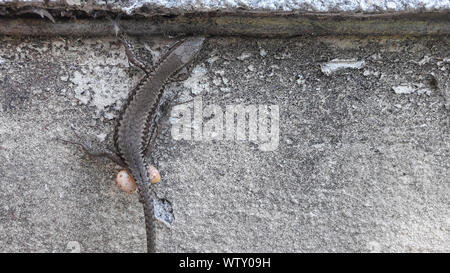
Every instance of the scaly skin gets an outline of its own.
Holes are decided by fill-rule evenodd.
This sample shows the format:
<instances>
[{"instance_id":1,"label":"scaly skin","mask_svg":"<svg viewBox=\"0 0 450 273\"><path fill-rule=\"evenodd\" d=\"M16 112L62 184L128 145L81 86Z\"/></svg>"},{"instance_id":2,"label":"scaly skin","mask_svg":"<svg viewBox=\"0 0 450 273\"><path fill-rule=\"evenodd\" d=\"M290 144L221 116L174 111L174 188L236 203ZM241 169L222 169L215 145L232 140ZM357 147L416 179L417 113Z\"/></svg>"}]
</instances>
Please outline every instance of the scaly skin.
<instances>
[{"instance_id":1,"label":"scaly skin","mask_svg":"<svg viewBox=\"0 0 450 273\"><path fill-rule=\"evenodd\" d=\"M145 139L148 139L148 124L154 115L158 105L167 81L185 66L191 63L201 49L204 39L203 37L192 37L186 39L178 45L169 53L165 57L156 67L153 72L148 75L141 81L132 94L121 116L116 132L116 146L120 155L133 177L137 185L140 196L140 200L143 204L145 219L147 239L147 251L151 253L155 251L155 219L153 203L155 196L154 192L150 188L151 183L148 171L148 164L144 156L144 151L146 147Z\"/></svg>"}]
</instances>

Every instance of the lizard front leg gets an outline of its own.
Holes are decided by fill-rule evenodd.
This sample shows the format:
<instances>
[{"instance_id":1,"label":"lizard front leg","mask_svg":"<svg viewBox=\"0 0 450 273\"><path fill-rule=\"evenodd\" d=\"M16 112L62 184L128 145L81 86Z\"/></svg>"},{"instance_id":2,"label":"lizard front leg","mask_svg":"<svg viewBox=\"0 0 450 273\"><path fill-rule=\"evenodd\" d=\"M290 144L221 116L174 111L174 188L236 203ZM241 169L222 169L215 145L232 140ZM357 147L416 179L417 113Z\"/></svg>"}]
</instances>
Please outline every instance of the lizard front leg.
<instances>
[{"instance_id":1,"label":"lizard front leg","mask_svg":"<svg viewBox=\"0 0 450 273\"><path fill-rule=\"evenodd\" d=\"M124 47L125 49L125 53L129 62L130 63L134 66L139 68L143 71L148 75L149 74L153 71L153 68L149 67L146 65L141 61L136 58L132 52L132 47L127 36L123 33L122 33L120 38L119 39L119 40Z\"/></svg>"}]
</instances>

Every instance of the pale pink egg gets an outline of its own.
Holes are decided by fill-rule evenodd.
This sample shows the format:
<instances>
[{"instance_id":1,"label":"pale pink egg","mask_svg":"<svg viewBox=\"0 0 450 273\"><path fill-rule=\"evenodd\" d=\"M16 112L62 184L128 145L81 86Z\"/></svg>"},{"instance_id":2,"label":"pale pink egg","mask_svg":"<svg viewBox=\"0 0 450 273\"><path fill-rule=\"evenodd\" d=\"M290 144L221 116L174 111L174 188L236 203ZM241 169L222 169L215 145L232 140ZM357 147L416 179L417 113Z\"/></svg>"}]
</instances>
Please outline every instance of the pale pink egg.
<instances>
[{"instance_id":1,"label":"pale pink egg","mask_svg":"<svg viewBox=\"0 0 450 273\"><path fill-rule=\"evenodd\" d=\"M150 165L148 170L151 182L153 184L160 182L161 178L159 171L154 167L155 166Z\"/></svg>"},{"instance_id":2,"label":"pale pink egg","mask_svg":"<svg viewBox=\"0 0 450 273\"><path fill-rule=\"evenodd\" d=\"M116 178L116 182L119 188L123 191L128 192L126 193L131 193L135 192L137 187L135 182L133 178L128 172L127 170L122 170L117 174Z\"/></svg>"},{"instance_id":3,"label":"pale pink egg","mask_svg":"<svg viewBox=\"0 0 450 273\"><path fill-rule=\"evenodd\" d=\"M124 191L128 193L132 193L136 191L137 187L135 182L133 178L129 173L127 170L122 170L117 174L116 178L116 182L119 188L123 191ZM159 171L153 166L151 164L148 169L148 173L150 178L151 183L154 184L160 182L161 178Z\"/></svg>"}]
</instances>

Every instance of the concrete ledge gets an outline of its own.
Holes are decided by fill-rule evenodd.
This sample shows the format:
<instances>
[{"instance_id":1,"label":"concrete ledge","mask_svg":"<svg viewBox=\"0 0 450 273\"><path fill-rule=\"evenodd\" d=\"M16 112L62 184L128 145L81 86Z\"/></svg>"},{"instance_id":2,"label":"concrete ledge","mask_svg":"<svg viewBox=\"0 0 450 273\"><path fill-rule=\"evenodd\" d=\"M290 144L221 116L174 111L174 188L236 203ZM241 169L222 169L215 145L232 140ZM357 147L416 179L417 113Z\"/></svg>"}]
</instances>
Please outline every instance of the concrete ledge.
<instances>
[{"instance_id":1,"label":"concrete ledge","mask_svg":"<svg viewBox=\"0 0 450 273\"><path fill-rule=\"evenodd\" d=\"M121 18L119 26L132 35L176 35L180 34L225 35L233 35L259 37L288 37L300 35L444 35L450 34L450 14L448 1L430 1L427 6L419 1L413 6L396 4L400 8L392 9L361 6L353 5L353 10L347 5L339 6L340 1L326 2L334 4L320 8L318 4L312 7L298 1L297 9L292 8L263 8L257 5L245 7L229 5L193 5L188 1L175 2L184 4L163 5L157 1L137 1L132 3L119 1L107 4L99 1L92 2L26 1L0 1L0 34L13 35L53 35L76 36L108 36L116 33L115 25L110 18ZM207 0L198 3L209 3Z\"/></svg>"},{"instance_id":2,"label":"concrete ledge","mask_svg":"<svg viewBox=\"0 0 450 273\"><path fill-rule=\"evenodd\" d=\"M157 14L168 14L177 15L189 13L208 12L228 12L247 11L271 13L276 12L317 13L329 13L354 14L358 13L371 14L375 14L399 12L422 12L439 11L450 9L450 1L446 0L396 0L384 1L362 0L252 0L204 0L200 1L186 0L113 0L109 1L95 0L90 1L82 0L68 0L64 1L54 0L34 0L30 1L22 0L0 0L0 4L15 8L20 8L32 6L50 9L59 9L64 8L66 11L73 10L85 11L87 13L103 10L103 11L122 12L131 15L151 16Z\"/></svg>"},{"instance_id":3,"label":"concrete ledge","mask_svg":"<svg viewBox=\"0 0 450 273\"><path fill-rule=\"evenodd\" d=\"M351 15L347 16L330 14L325 15L309 14L296 15L292 14L284 15L264 15L251 13L245 14L213 14L181 15L173 17L156 16L149 19L121 19L120 24L121 28L131 35L164 35L195 34L229 36L272 37L290 37L300 35L446 35L450 34L450 12L437 12L435 13L407 14L387 14L372 16ZM0 18L0 34L10 35L59 36L105 36L114 35L116 31L112 22L106 19L81 19L75 20L56 18L54 23L48 20L25 18Z\"/></svg>"}]
</instances>

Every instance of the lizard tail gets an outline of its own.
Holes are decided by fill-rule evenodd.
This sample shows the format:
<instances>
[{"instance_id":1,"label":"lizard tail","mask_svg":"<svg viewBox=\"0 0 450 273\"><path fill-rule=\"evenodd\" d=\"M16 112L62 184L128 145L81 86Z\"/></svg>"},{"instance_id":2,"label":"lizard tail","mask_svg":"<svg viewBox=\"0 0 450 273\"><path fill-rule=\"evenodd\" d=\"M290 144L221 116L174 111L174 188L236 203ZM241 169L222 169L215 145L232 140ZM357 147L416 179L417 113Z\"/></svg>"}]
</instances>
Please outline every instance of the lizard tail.
<instances>
[{"instance_id":1,"label":"lizard tail","mask_svg":"<svg viewBox=\"0 0 450 273\"><path fill-rule=\"evenodd\" d=\"M153 199L146 201L148 203L142 207L144 207L145 223L146 230L147 244L147 252L150 253L155 253L156 251L156 231L155 222L154 206Z\"/></svg>"}]
</instances>

